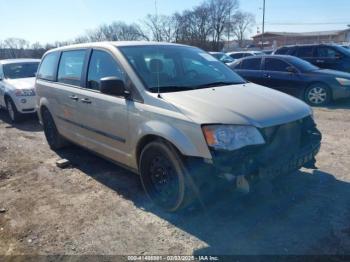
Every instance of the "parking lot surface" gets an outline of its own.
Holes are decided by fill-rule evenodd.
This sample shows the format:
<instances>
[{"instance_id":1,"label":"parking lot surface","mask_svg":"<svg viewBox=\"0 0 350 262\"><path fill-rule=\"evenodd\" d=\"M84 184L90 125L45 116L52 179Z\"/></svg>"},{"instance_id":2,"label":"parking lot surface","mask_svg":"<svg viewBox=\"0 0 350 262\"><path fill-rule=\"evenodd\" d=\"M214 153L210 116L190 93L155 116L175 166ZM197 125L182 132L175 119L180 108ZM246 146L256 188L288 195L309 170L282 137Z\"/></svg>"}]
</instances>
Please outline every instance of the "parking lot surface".
<instances>
[{"instance_id":1,"label":"parking lot surface","mask_svg":"<svg viewBox=\"0 0 350 262\"><path fill-rule=\"evenodd\" d=\"M176 214L163 213L149 201L142 189L138 176L128 171L75 146L56 152L50 151L41 128L35 117L29 117L19 124L11 125L5 111L0 112L0 255L27 254L121 254L125 255L146 254L305 254L350 254L350 100L339 101L329 108L315 108L315 119L323 135L322 147L317 159L318 170L304 170L279 178L272 187L266 184L261 192L245 197L229 192L222 196L213 196L214 200L205 210L189 210ZM56 161L62 158L68 159L72 164L69 168L63 169L56 167Z\"/></svg>"}]
</instances>

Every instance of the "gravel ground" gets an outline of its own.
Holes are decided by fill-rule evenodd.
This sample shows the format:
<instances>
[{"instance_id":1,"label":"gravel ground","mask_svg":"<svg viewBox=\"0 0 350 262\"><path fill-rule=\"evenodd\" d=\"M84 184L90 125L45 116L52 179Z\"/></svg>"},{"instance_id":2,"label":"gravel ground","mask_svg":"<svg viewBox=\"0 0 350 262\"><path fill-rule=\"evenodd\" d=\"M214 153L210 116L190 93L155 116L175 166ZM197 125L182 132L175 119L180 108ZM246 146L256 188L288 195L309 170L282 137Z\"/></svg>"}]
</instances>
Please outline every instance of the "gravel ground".
<instances>
[{"instance_id":1,"label":"gravel ground","mask_svg":"<svg viewBox=\"0 0 350 262\"><path fill-rule=\"evenodd\" d=\"M321 254L350 254L350 100L337 102L333 107L315 109L315 118L324 136L321 151L317 158L319 170L302 170L279 179L271 190L266 190L265 194L240 197L230 192L222 196L213 196L216 200L205 210L190 210L176 214L165 213L156 208L145 196L137 176L90 153L77 147L71 147L57 153L50 150L45 140L42 130L35 117L29 117L21 123L14 126L10 125L6 112L0 110L0 255L31 254L100 254L108 255L173 254ZM61 158L69 159L73 165L69 168L60 170L54 163Z\"/></svg>"}]
</instances>

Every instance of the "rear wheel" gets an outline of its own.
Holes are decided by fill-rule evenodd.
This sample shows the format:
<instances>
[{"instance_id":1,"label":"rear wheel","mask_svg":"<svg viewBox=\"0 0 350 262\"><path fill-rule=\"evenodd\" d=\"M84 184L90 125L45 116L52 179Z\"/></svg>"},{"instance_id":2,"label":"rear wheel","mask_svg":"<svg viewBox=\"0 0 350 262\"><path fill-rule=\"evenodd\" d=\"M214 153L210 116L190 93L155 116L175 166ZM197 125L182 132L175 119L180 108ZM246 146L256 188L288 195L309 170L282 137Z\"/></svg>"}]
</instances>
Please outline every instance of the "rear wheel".
<instances>
[{"instance_id":1,"label":"rear wheel","mask_svg":"<svg viewBox=\"0 0 350 262\"><path fill-rule=\"evenodd\" d=\"M157 140L146 145L144 149L142 150L139 163L139 168L141 176L141 180L144 190L152 201L162 208L170 212L175 212L187 206L195 200L192 193L190 178L183 161L180 155L172 146L161 140Z\"/></svg>"},{"instance_id":2,"label":"rear wheel","mask_svg":"<svg viewBox=\"0 0 350 262\"><path fill-rule=\"evenodd\" d=\"M16 106L11 98L6 98L6 106L10 120L14 123L18 122L21 118L21 114L18 111L16 107Z\"/></svg>"},{"instance_id":3,"label":"rear wheel","mask_svg":"<svg viewBox=\"0 0 350 262\"><path fill-rule=\"evenodd\" d=\"M323 106L329 104L331 100L331 92L329 88L329 87L324 84L320 83L316 83L307 88L305 94L305 101L309 104L313 106Z\"/></svg>"},{"instance_id":4,"label":"rear wheel","mask_svg":"<svg viewBox=\"0 0 350 262\"><path fill-rule=\"evenodd\" d=\"M67 141L60 135L55 124L52 115L46 108L42 110L42 117L44 133L48 143L51 149L56 150L62 148L67 145Z\"/></svg>"}]
</instances>

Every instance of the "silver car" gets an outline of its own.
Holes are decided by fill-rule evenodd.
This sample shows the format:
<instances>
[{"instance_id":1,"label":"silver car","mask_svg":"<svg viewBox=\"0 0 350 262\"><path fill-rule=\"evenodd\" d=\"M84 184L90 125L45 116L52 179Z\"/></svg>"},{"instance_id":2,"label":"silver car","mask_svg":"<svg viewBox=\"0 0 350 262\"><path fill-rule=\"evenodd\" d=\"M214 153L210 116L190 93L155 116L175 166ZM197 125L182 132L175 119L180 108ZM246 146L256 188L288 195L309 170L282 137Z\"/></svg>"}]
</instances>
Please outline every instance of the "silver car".
<instances>
[{"instance_id":1,"label":"silver car","mask_svg":"<svg viewBox=\"0 0 350 262\"><path fill-rule=\"evenodd\" d=\"M305 167L314 167L315 157L320 147L321 135L313 121L311 109L304 102L279 92L247 82L222 63L203 50L193 47L175 44L144 42L107 42L75 45L51 50L45 54L38 71L36 83L38 113L48 142L52 149L56 150L72 142L86 148L139 174L146 193L156 204L169 211L176 211L199 199L203 200L223 180L225 185L249 191L250 182L257 177L265 179Z\"/></svg>"},{"instance_id":2,"label":"silver car","mask_svg":"<svg viewBox=\"0 0 350 262\"><path fill-rule=\"evenodd\" d=\"M0 107L7 109L11 122L18 122L23 114L35 113L36 107L36 100L34 88L35 80L35 76L40 60L38 59L10 59L6 60L0 60Z\"/></svg>"}]
</instances>

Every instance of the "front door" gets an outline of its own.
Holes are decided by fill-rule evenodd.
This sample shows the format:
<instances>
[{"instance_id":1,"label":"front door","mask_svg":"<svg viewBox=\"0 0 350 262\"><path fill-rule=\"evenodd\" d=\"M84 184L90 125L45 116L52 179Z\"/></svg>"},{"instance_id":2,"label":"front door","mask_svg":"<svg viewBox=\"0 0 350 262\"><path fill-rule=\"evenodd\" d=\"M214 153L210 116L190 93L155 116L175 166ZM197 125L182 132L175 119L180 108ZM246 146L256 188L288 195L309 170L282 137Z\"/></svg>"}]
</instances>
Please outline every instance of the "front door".
<instances>
[{"instance_id":1,"label":"front door","mask_svg":"<svg viewBox=\"0 0 350 262\"><path fill-rule=\"evenodd\" d=\"M296 69L286 62L279 59L273 58L266 58L264 65L264 71L263 73L265 86L287 93L294 96L300 96L303 89L302 79L300 75ZM291 72L290 68L294 68L295 72Z\"/></svg>"},{"instance_id":2,"label":"front door","mask_svg":"<svg viewBox=\"0 0 350 262\"><path fill-rule=\"evenodd\" d=\"M338 51L331 47L325 46L320 46L316 48L315 60L314 64L321 68L339 70L339 65L343 56L343 55L338 52Z\"/></svg>"},{"instance_id":3,"label":"front door","mask_svg":"<svg viewBox=\"0 0 350 262\"><path fill-rule=\"evenodd\" d=\"M100 92L100 79L106 77L117 77L125 81L124 73L121 68L111 54L103 50L93 50L91 55L87 72L87 79L85 88L79 90L77 95L79 98L79 105L80 117L79 122L85 138L84 146L109 158L119 162L125 163L129 160L128 139L128 118L127 109L128 103L133 103L123 97L118 97L111 95L104 94Z\"/></svg>"}]
</instances>

